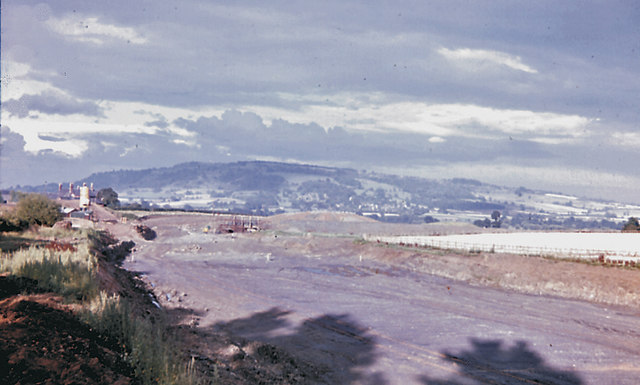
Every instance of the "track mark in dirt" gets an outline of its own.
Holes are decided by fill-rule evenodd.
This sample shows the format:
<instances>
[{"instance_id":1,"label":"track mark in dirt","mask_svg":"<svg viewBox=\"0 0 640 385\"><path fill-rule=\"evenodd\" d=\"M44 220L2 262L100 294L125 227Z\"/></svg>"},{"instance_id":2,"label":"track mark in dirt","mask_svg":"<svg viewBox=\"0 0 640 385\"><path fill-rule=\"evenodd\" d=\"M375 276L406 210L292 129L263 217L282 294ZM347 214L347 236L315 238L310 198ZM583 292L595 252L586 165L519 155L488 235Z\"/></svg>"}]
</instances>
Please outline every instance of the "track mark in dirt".
<instances>
[{"instance_id":1,"label":"track mark in dirt","mask_svg":"<svg viewBox=\"0 0 640 385\"><path fill-rule=\"evenodd\" d=\"M502 370L475 362L467 361L451 355L432 350L416 344L398 339L372 329L364 328L353 330L353 325L343 322L338 319L312 318L307 317L300 320L301 324L311 325L322 328L336 334L355 340L359 343L365 343L370 344L379 351L387 351L401 359L406 359L423 366L428 366L454 374L460 374L459 366L463 365L470 368L479 373L489 373L500 378L513 380L529 384L537 384L541 382L513 373L508 369ZM215 282L217 287L232 294L242 293L244 297L251 298L264 303L272 303L273 299L259 294L228 282L209 277L208 282ZM466 373L465 376L489 384L501 384L504 382L496 382L480 374L475 374ZM320 274L339 275L330 273L322 269L301 269L310 273ZM278 277L277 279L295 282L300 282L294 279ZM207 283L202 279L192 277L203 284ZM301 309L305 312L313 313L313 309ZM356 290L366 295L366 290ZM409 354L406 349L398 347L398 345L408 348ZM284 315L289 315L295 312L289 311ZM366 332L369 337L363 336ZM319 270L319 273L312 270Z\"/></svg>"}]
</instances>

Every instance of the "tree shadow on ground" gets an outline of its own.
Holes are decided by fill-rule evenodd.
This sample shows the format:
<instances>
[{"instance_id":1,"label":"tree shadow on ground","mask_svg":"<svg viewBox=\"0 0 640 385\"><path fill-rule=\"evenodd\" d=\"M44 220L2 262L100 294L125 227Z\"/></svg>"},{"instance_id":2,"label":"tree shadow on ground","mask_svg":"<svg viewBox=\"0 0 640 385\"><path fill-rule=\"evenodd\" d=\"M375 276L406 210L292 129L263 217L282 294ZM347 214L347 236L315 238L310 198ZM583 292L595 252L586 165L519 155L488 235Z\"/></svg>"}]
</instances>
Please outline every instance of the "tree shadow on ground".
<instances>
[{"instance_id":1,"label":"tree shadow on ground","mask_svg":"<svg viewBox=\"0 0 640 385\"><path fill-rule=\"evenodd\" d=\"M297 325L289 320L291 312L277 308L273 308L266 311L256 313L246 318L217 323L211 327L212 331L234 337L241 349L260 361L271 370L279 371L278 375L273 378L284 383L308 383L319 384L356 383L381 385L387 383L381 373L367 373L365 369L375 363L377 356L375 349L375 337L369 334L367 330L359 325L347 314L329 314L303 320ZM266 384L259 377L254 379Z\"/></svg>"},{"instance_id":2,"label":"tree shadow on ground","mask_svg":"<svg viewBox=\"0 0 640 385\"><path fill-rule=\"evenodd\" d=\"M6 274L0 275L0 300L23 293L28 294L41 293L45 291L38 286L38 281L30 278Z\"/></svg>"},{"instance_id":3,"label":"tree shadow on ground","mask_svg":"<svg viewBox=\"0 0 640 385\"><path fill-rule=\"evenodd\" d=\"M487 383L506 384L528 384L535 383L550 384L579 385L583 383L579 376L574 372L556 369L546 364L540 355L528 347L527 341L517 341L512 347L504 346L502 340L484 340L472 338L470 341L472 345L471 349L453 353L448 351L442 352L445 360L456 365L458 373L447 379L432 379L425 375L419 377L419 381L426 385L483 384Z\"/></svg>"}]
</instances>

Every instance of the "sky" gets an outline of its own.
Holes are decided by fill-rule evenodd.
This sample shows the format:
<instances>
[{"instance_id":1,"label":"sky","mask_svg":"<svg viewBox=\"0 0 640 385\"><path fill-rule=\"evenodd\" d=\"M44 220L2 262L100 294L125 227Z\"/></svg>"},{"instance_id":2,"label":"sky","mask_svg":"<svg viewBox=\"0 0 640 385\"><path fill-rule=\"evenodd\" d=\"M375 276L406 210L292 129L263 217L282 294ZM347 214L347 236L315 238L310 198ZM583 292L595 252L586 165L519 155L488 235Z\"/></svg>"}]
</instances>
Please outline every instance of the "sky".
<instances>
[{"instance_id":1,"label":"sky","mask_svg":"<svg viewBox=\"0 0 640 385\"><path fill-rule=\"evenodd\" d=\"M232 1L55 1L3 0L1 4L1 83L0 188L77 180L94 172L169 166L188 161L220 162L267 160L345 167L437 179L463 177L499 185L531 188L640 204L638 155L640 148L640 3L633 1L457 1Z\"/></svg>"}]
</instances>

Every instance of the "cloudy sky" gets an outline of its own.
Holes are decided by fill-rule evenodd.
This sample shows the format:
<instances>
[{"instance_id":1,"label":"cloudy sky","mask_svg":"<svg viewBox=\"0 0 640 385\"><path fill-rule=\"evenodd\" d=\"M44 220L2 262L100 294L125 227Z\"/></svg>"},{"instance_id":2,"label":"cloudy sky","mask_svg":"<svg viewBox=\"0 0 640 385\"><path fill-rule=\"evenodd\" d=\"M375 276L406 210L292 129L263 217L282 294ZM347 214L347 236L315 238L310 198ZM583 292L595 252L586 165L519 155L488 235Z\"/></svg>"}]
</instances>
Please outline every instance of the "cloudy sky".
<instances>
[{"instance_id":1,"label":"cloudy sky","mask_svg":"<svg viewBox=\"0 0 640 385\"><path fill-rule=\"evenodd\" d=\"M187 161L274 160L349 167L433 178L467 177L500 185L519 186L640 203L640 124L640 3L633 1L396 1L238 1L234 3L218 1L57 1L51 4L25 0L2 0L0 185L4 187L76 180L97 171L165 166Z\"/></svg>"}]
</instances>

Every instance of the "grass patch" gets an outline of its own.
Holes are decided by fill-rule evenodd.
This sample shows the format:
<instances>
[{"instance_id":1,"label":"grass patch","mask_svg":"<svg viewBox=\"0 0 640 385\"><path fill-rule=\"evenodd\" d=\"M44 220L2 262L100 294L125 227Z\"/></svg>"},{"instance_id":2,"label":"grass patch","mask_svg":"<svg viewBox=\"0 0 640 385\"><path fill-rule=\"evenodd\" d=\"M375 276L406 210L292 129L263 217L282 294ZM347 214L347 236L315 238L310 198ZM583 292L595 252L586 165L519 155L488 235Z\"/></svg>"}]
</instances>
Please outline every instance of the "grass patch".
<instances>
[{"instance_id":1,"label":"grass patch","mask_svg":"<svg viewBox=\"0 0 640 385\"><path fill-rule=\"evenodd\" d=\"M372 242L370 242L361 237L359 237L355 239L354 238L353 243L356 245L365 245Z\"/></svg>"},{"instance_id":2,"label":"grass patch","mask_svg":"<svg viewBox=\"0 0 640 385\"><path fill-rule=\"evenodd\" d=\"M57 251L37 246L32 246L27 249L20 249L10 253L1 253L0 258L0 271L7 272L20 277L30 278L38 281L38 286L42 289L59 294L68 299L86 300L94 297L98 291L94 276L97 265L97 258L91 254L87 242L77 246L76 250Z\"/></svg>"},{"instance_id":3,"label":"grass patch","mask_svg":"<svg viewBox=\"0 0 640 385\"><path fill-rule=\"evenodd\" d=\"M79 300L85 300L94 297L97 292L97 287L92 276L92 271L87 269L83 264L77 263L65 263L60 259L53 258L45 259L39 262L27 262L18 269L15 274L21 277L27 277L37 280L39 288L57 293L67 298L71 298Z\"/></svg>"},{"instance_id":4,"label":"grass patch","mask_svg":"<svg viewBox=\"0 0 640 385\"><path fill-rule=\"evenodd\" d=\"M92 229L71 229L47 227L41 227L35 232L30 232L34 238L62 239L76 238L81 239L88 239L90 234L98 232Z\"/></svg>"},{"instance_id":5,"label":"grass patch","mask_svg":"<svg viewBox=\"0 0 640 385\"><path fill-rule=\"evenodd\" d=\"M31 237L24 236L20 233L2 233L0 236L0 251L5 253L27 248L31 247L33 245L40 245L45 243L45 241L39 240L35 240Z\"/></svg>"},{"instance_id":6,"label":"grass patch","mask_svg":"<svg viewBox=\"0 0 640 385\"><path fill-rule=\"evenodd\" d=\"M362 244L368 244L373 245L379 247L397 250L416 252L437 256L444 256L455 253L455 254L464 255L456 250L439 248L438 247L418 245L412 244L404 244L386 242L369 240L364 239Z\"/></svg>"},{"instance_id":7,"label":"grass patch","mask_svg":"<svg viewBox=\"0 0 640 385\"><path fill-rule=\"evenodd\" d=\"M141 216L142 215L137 215L137 213L126 211L128 212L121 212L119 213L122 218L126 218L128 220L138 220Z\"/></svg>"},{"instance_id":8,"label":"grass patch","mask_svg":"<svg viewBox=\"0 0 640 385\"><path fill-rule=\"evenodd\" d=\"M199 384L203 382L196 373L193 358L189 363L184 363L181 358L177 340L172 336L168 334L165 322L160 318L153 322L148 318L136 316L128 303L117 296L109 296L102 291L85 309L81 315L82 319L101 333L105 334L117 339L121 345L125 347L124 358L133 367L136 377L144 384Z\"/></svg>"},{"instance_id":9,"label":"grass patch","mask_svg":"<svg viewBox=\"0 0 640 385\"><path fill-rule=\"evenodd\" d=\"M0 233L0 252L9 253L22 249L30 248L32 246L43 246L47 244L48 240L53 239L65 239L88 240L90 244L95 244L94 240L99 238L98 232L90 229L70 230L62 228L42 227L21 232L6 232Z\"/></svg>"}]
</instances>

